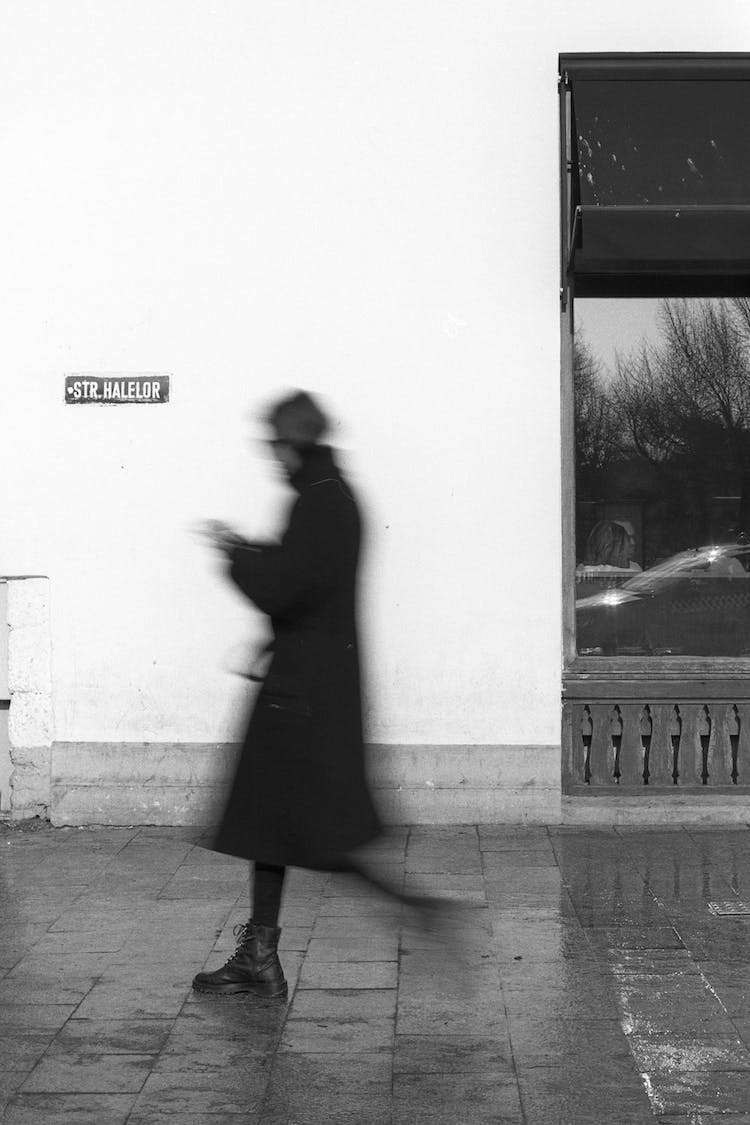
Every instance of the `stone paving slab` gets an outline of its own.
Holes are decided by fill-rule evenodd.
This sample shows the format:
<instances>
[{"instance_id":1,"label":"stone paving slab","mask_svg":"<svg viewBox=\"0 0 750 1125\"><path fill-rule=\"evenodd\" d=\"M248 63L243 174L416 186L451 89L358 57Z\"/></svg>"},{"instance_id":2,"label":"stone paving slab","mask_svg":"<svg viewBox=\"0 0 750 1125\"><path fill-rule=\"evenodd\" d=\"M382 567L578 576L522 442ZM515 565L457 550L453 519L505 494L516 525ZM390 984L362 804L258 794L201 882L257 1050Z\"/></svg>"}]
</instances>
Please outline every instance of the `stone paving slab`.
<instances>
[{"instance_id":1,"label":"stone paving slab","mask_svg":"<svg viewBox=\"0 0 750 1125\"><path fill-rule=\"evenodd\" d=\"M280 950L289 985L287 1002L195 995L189 984L196 970L220 966L235 946L233 928L248 918L248 865L206 850L197 829L74 829L0 823L0 1118L4 1125L346 1125L603 1125L750 1125L750 916L737 912L750 898L750 830L701 828L442 826L393 829L361 858L395 886L446 898L446 908L422 919L356 876L294 870L285 889Z\"/></svg>"},{"instance_id":2,"label":"stone paving slab","mask_svg":"<svg viewBox=\"0 0 750 1125\"><path fill-rule=\"evenodd\" d=\"M7 1106L2 1120L5 1125L37 1125L48 1122L52 1125L123 1125L130 1120L130 1115L137 1095L83 1094L67 1094L56 1092L52 1094L36 1094L20 1093Z\"/></svg>"}]
</instances>

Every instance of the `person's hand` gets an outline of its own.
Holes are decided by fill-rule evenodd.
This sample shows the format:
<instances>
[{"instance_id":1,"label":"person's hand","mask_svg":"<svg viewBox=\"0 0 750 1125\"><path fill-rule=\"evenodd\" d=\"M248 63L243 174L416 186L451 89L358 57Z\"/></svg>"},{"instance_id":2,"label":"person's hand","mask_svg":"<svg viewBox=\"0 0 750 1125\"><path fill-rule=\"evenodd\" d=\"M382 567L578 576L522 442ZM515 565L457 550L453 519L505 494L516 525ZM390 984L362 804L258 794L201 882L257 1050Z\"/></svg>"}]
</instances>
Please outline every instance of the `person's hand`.
<instances>
[{"instance_id":1,"label":"person's hand","mask_svg":"<svg viewBox=\"0 0 750 1125\"><path fill-rule=\"evenodd\" d=\"M246 539L221 520L207 520L196 526L196 533L208 541L211 546L227 553L246 544Z\"/></svg>"}]
</instances>

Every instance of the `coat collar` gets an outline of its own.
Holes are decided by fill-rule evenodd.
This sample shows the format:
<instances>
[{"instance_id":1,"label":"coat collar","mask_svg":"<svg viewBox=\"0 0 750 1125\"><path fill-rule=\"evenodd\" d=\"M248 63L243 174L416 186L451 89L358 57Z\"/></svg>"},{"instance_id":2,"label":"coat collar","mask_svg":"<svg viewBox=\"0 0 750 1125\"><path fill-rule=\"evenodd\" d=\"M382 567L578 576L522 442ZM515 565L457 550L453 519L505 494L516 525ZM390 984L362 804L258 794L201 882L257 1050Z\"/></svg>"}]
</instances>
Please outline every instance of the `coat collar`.
<instances>
[{"instance_id":1,"label":"coat collar","mask_svg":"<svg viewBox=\"0 0 750 1125\"><path fill-rule=\"evenodd\" d=\"M340 480L340 476L331 448L325 445L312 445L301 451L303 458L302 466L290 477L290 483L295 490L300 492L309 487L328 479Z\"/></svg>"}]
</instances>

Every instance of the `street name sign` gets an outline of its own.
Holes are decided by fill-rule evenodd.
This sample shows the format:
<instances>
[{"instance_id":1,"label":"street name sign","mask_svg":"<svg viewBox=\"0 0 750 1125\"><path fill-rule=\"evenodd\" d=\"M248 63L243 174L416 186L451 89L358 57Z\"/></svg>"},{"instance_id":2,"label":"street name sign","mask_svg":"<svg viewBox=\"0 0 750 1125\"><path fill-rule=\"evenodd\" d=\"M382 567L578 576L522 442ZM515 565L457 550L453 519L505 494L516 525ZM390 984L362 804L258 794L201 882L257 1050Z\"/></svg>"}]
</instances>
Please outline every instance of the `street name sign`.
<instances>
[{"instance_id":1,"label":"street name sign","mask_svg":"<svg viewBox=\"0 0 750 1125\"><path fill-rule=\"evenodd\" d=\"M165 374L134 373L98 375L81 373L65 375L65 403L78 405L95 403L106 405L129 404L160 404L169 402L170 392L170 376Z\"/></svg>"}]
</instances>

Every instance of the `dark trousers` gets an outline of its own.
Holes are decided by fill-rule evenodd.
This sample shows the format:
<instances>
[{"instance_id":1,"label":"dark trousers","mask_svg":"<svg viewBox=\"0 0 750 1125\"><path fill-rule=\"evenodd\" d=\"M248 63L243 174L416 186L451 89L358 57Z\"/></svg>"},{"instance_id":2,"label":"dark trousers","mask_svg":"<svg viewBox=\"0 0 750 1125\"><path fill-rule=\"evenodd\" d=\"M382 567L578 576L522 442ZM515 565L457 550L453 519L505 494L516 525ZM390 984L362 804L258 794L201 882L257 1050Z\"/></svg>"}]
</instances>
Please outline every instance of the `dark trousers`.
<instances>
[{"instance_id":1,"label":"dark trousers","mask_svg":"<svg viewBox=\"0 0 750 1125\"><path fill-rule=\"evenodd\" d=\"M257 924L276 928L278 924L286 867L255 862L252 899L252 918Z\"/></svg>"}]
</instances>

